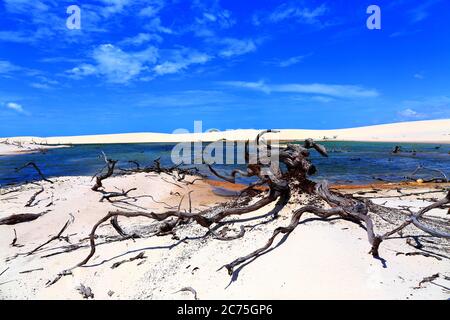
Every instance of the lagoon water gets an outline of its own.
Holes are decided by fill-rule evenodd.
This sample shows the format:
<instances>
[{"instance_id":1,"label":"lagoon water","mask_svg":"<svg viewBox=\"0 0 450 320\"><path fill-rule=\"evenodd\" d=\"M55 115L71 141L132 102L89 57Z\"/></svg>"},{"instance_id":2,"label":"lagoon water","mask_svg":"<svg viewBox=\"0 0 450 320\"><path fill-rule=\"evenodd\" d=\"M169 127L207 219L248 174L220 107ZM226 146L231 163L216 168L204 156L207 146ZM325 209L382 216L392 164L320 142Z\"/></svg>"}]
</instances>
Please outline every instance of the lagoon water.
<instances>
[{"instance_id":1,"label":"lagoon water","mask_svg":"<svg viewBox=\"0 0 450 320\"><path fill-rule=\"evenodd\" d=\"M397 154L390 153L397 144L393 143L338 142L324 142L329 154L329 158L323 158L312 149L311 158L319 171L311 178L315 180L326 179L334 183L345 184L363 184L375 182L377 178L395 182L402 180L420 165L431 168L441 170L450 176L450 144L400 144L404 152ZM0 186L34 180L39 178L32 168L26 168L18 173L15 169L31 161L37 163L47 177L87 175L91 176L103 167L104 163L101 152L105 152L109 158L119 160L118 168L126 168L133 166L128 161L137 161L143 166L152 164L154 159L161 158L162 165L172 166L171 153L174 144L112 144L108 145L78 145L68 148L53 149L43 153L25 154L10 156L0 156ZM217 170L225 172L236 167L231 165L216 165ZM423 171L417 177L426 178L437 173ZM197 165L202 173L209 174L208 168L204 165ZM239 182L246 183L249 179L239 179Z\"/></svg>"}]
</instances>

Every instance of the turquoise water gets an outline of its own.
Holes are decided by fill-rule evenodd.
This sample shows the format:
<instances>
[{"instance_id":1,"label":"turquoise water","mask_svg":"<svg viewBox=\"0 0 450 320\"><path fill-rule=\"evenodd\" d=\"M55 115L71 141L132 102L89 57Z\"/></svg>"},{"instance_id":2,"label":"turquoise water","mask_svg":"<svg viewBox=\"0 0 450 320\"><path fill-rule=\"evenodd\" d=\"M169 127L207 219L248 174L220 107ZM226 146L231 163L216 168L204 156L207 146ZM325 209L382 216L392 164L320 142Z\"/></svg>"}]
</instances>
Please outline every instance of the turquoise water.
<instances>
[{"instance_id":1,"label":"turquoise water","mask_svg":"<svg viewBox=\"0 0 450 320\"><path fill-rule=\"evenodd\" d=\"M317 174L310 178L317 180L325 178L335 183L358 184L376 182L375 177L390 181L401 181L404 176L408 175L419 165L441 170L450 176L450 145L428 144L399 144L405 152L394 155L390 152L397 144L391 143L329 142L324 143L328 150L329 158L323 158L314 151L311 151L311 158L318 170ZM71 147L50 150L44 154L39 153L8 156L0 156L0 185L5 185L39 179L32 168L28 168L16 173L15 168L20 167L31 161L35 162L48 177L86 175L90 176L103 167L104 163L100 155L103 150L110 158L119 160L119 167L126 168L130 166L129 160L138 161L142 166L151 164L153 160L160 157L162 165L172 165L170 156L173 144L116 144L112 145L80 145ZM216 165L218 171L227 171L237 166L230 165ZM209 173L205 165L199 165L200 172ZM418 176L424 178L429 177L430 173L424 172ZM249 182L245 178L239 182Z\"/></svg>"}]
</instances>

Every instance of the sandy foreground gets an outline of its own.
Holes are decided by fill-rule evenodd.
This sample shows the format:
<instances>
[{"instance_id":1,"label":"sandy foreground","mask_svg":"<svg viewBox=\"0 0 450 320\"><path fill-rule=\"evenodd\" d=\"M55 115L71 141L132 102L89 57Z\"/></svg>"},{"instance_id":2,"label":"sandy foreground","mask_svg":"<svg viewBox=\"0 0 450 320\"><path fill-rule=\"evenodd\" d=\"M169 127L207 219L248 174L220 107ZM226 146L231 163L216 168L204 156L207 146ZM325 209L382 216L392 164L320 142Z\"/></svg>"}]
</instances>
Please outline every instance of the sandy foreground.
<instances>
[{"instance_id":1,"label":"sandy foreground","mask_svg":"<svg viewBox=\"0 0 450 320\"><path fill-rule=\"evenodd\" d=\"M369 248L365 231L358 225L338 219L324 221L307 214L300 224L287 239L276 239L277 247L243 267L235 277L230 277L224 269L216 271L223 265L262 246L277 226L288 224L293 208L290 204L280 212L278 219L272 219L273 204L250 214L229 218L228 235L237 234L241 225L251 226L243 238L230 241L221 241L205 235L206 229L192 223L176 231L178 240L171 235L130 240L121 240L108 221L97 230L99 246L92 260L84 267L75 269L72 275L63 277L49 288L45 283L63 270L72 267L83 259L89 251L87 237L93 225L109 211L117 209L163 211L180 203L180 197L191 191L193 209L198 210L230 200L216 195L210 184L201 180L189 185L175 182L170 175L138 174L113 177L104 181L105 190L112 191L136 187L129 199L117 198L114 203L99 202L101 195L90 189L93 183L90 177L62 177L52 179L55 183L40 182L46 190L36 198L35 205L28 208L23 206L40 187L32 184L0 190L0 218L16 213L34 213L52 210L36 220L12 226L0 225L0 299L82 299L76 288L81 284L92 289L95 299L194 299L191 292L176 292L185 287L193 287L201 299L448 299L450 283L449 242L441 244L446 250L437 251L433 248L436 238L420 237L426 249L432 252L434 257L405 254L420 251L406 243L406 238L395 237L382 244L381 255L386 261L386 267L368 254ZM404 187L401 192L421 194L401 197L396 189L379 190L375 202L398 208L405 205L415 210L431 203L429 199L444 197L444 191L432 187ZM122 218L118 219L125 231L148 235L156 222L143 218ZM63 235L69 237L65 240L56 240L29 256L24 255L56 234L73 215L74 220ZM426 215L448 219L447 210L435 209ZM145 258L126 262L112 269L114 263L135 257L143 251ZM440 277L417 288L421 280L437 273ZM85 246L70 252L61 253L73 244L81 243ZM188 210L188 201L186 196L180 208ZM16 246L11 246L15 228L17 235ZM345 192L371 191L371 186L365 189L349 190ZM420 235L421 231L413 230L412 234ZM374 193L367 193L366 197L374 197ZM425 190L435 192L422 194Z\"/></svg>"},{"instance_id":2,"label":"sandy foreground","mask_svg":"<svg viewBox=\"0 0 450 320\"><path fill-rule=\"evenodd\" d=\"M345 129L321 130L284 129L277 133L272 133L265 136L267 139L284 141L294 141L303 140L307 138L312 138L318 141L326 140L347 141L390 142L419 142L442 143L450 143L450 119L445 119L441 120L437 120L406 122L378 125ZM230 130L230 131L199 133L170 134L158 133L136 133L101 135L74 136L66 137L50 137L46 138L36 137L18 137L10 138L10 140L28 143L32 141L36 143L49 144L94 144L117 143L171 143L201 141L215 141L223 139L234 141L250 140L254 139L261 130Z\"/></svg>"}]
</instances>

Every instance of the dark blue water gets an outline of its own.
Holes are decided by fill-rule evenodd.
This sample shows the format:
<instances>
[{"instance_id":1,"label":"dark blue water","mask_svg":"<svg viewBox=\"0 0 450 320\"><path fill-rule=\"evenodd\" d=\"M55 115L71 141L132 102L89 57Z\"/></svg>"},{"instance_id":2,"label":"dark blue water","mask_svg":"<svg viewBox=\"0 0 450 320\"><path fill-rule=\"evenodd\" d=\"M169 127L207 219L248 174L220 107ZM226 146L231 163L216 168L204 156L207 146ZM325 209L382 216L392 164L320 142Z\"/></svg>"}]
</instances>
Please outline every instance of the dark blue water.
<instances>
[{"instance_id":1,"label":"dark blue water","mask_svg":"<svg viewBox=\"0 0 450 320\"><path fill-rule=\"evenodd\" d=\"M329 158L323 158L314 151L311 151L311 157L318 170L317 174L311 178L316 180L325 178L335 183L356 184L371 183L376 181L374 177L390 181L400 181L420 165L441 170L450 176L450 145L428 144L400 144L405 152L394 155L390 153L396 144L392 143L325 142L325 144L329 152ZM39 153L8 156L0 156L0 185L23 182L38 179L33 169L27 168L17 173L15 169L31 161L35 162L48 177L86 175L91 176L105 165L100 152L105 151L109 158L119 160L118 166L124 168L130 167L129 160L138 161L142 166L149 165L157 158L161 158L161 163L168 166L172 164L170 156L173 144L117 144L113 145L83 145L50 150L43 154ZM216 165L218 171L228 171L237 166L223 165ZM417 177L425 178L436 174L424 172ZM205 165L199 165L199 169L205 173L209 173ZM241 178L240 182L249 182Z\"/></svg>"}]
</instances>

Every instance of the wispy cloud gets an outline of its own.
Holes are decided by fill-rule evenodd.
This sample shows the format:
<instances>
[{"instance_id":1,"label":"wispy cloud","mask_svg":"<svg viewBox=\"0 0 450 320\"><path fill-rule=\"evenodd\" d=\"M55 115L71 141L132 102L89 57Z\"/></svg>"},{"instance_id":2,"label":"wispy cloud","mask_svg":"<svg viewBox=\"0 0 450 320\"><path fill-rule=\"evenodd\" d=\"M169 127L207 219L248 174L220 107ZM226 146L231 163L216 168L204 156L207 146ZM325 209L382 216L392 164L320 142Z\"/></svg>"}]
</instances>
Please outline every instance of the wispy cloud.
<instances>
[{"instance_id":1,"label":"wispy cloud","mask_svg":"<svg viewBox=\"0 0 450 320\"><path fill-rule=\"evenodd\" d=\"M400 120L417 119L449 118L450 116L450 97L446 96L438 96L434 97L428 97L421 99L411 100L407 100L402 102L402 109L397 112Z\"/></svg>"},{"instance_id":2,"label":"wispy cloud","mask_svg":"<svg viewBox=\"0 0 450 320\"><path fill-rule=\"evenodd\" d=\"M322 83L302 84L293 83L287 84L267 84L262 81L256 82L234 81L228 81L224 82L221 82L221 84L239 88L250 89L260 91L266 93L278 92L279 93L297 93L319 95L341 98L370 98L379 96L378 90L372 89L367 89L360 86L352 85L320 84Z\"/></svg>"},{"instance_id":3,"label":"wispy cloud","mask_svg":"<svg viewBox=\"0 0 450 320\"><path fill-rule=\"evenodd\" d=\"M398 115L402 117L402 118L411 119L416 119L425 117L427 115L418 112L412 109L408 108L398 112Z\"/></svg>"},{"instance_id":4,"label":"wispy cloud","mask_svg":"<svg viewBox=\"0 0 450 320\"><path fill-rule=\"evenodd\" d=\"M14 31L0 31L0 41L6 42L21 43L30 43L34 41L35 40L28 35L22 32Z\"/></svg>"},{"instance_id":5,"label":"wispy cloud","mask_svg":"<svg viewBox=\"0 0 450 320\"><path fill-rule=\"evenodd\" d=\"M103 14L107 15L112 14L120 13L124 10L126 6L130 5L133 2L130 0L100 0L106 5L103 9Z\"/></svg>"},{"instance_id":6,"label":"wispy cloud","mask_svg":"<svg viewBox=\"0 0 450 320\"><path fill-rule=\"evenodd\" d=\"M324 4L314 8L301 7L291 4L283 4L278 7L275 10L269 17L269 20L273 22L278 22L289 19L293 19L300 23L311 24L315 24L320 23L319 18L323 17L328 11L328 7Z\"/></svg>"},{"instance_id":7,"label":"wispy cloud","mask_svg":"<svg viewBox=\"0 0 450 320\"><path fill-rule=\"evenodd\" d=\"M408 12L412 23L417 23L422 21L429 17L430 13L430 8L437 3L441 1L442 0L429 0L425 1L421 1L420 5L412 9Z\"/></svg>"},{"instance_id":8,"label":"wispy cloud","mask_svg":"<svg viewBox=\"0 0 450 320\"><path fill-rule=\"evenodd\" d=\"M180 51L172 50L172 58L168 60L162 62L153 67L153 71L158 75L172 74L177 73L186 69L190 66L194 64L203 64L209 61L212 58L209 55L192 50L185 49Z\"/></svg>"},{"instance_id":9,"label":"wispy cloud","mask_svg":"<svg viewBox=\"0 0 450 320\"><path fill-rule=\"evenodd\" d=\"M104 44L96 48L91 55L96 64L82 64L68 71L69 74L76 78L92 75L98 75L106 77L107 80L112 83L126 83L140 75L144 71L149 70L151 64L155 63L158 55L158 51L155 47L151 46L142 51L132 52L126 52L110 44Z\"/></svg>"},{"instance_id":10,"label":"wispy cloud","mask_svg":"<svg viewBox=\"0 0 450 320\"><path fill-rule=\"evenodd\" d=\"M0 74L9 74L13 72L21 69L20 67L15 65L8 61L2 60L0 60Z\"/></svg>"},{"instance_id":11,"label":"wispy cloud","mask_svg":"<svg viewBox=\"0 0 450 320\"><path fill-rule=\"evenodd\" d=\"M328 6L324 3L315 7L308 7L302 4L292 1L288 3L283 3L270 12L260 12L253 15L252 22L254 25L258 26L264 23L279 23L289 21L295 22L296 23L318 27L325 27L330 23L330 19L325 20L325 17L329 14L330 10Z\"/></svg>"},{"instance_id":12,"label":"wispy cloud","mask_svg":"<svg viewBox=\"0 0 450 320\"><path fill-rule=\"evenodd\" d=\"M48 78L40 75L36 77L32 83L30 83L30 86L37 89L43 89L47 90L50 89L54 89L59 83L58 81L51 79Z\"/></svg>"},{"instance_id":13,"label":"wispy cloud","mask_svg":"<svg viewBox=\"0 0 450 320\"><path fill-rule=\"evenodd\" d=\"M196 64L204 64L213 58L210 55L188 48L169 49L161 50L162 54L159 54L160 50L154 46L150 46L141 51L125 51L118 47L111 44L105 44L99 46L93 51L92 56L94 63L84 63L67 71L70 76L76 79L80 79L87 76L100 76L105 77L108 82L112 83L125 84L134 80L139 80L148 81L155 77L169 74L173 74L184 71L189 67Z\"/></svg>"},{"instance_id":14,"label":"wispy cloud","mask_svg":"<svg viewBox=\"0 0 450 320\"><path fill-rule=\"evenodd\" d=\"M298 64L304 61L305 57L306 58L313 54L311 53L304 55L299 55L286 58L282 59L279 58L270 60L270 61L265 62L266 64L273 65L283 68L290 67L290 66Z\"/></svg>"},{"instance_id":15,"label":"wispy cloud","mask_svg":"<svg viewBox=\"0 0 450 320\"><path fill-rule=\"evenodd\" d=\"M163 40L161 36L156 34L142 33L140 33L135 36L123 39L120 43L122 45L130 45L139 46L146 43L153 41L157 42L161 42Z\"/></svg>"},{"instance_id":16,"label":"wispy cloud","mask_svg":"<svg viewBox=\"0 0 450 320\"><path fill-rule=\"evenodd\" d=\"M144 29L145 29L151 32L155 32L165 34L172 34L174 33L172 29L163 25L160 17L153 17L149 22L144 25Z\"/></svg>"},{"instance_id":17,"label":"wispy cloud","mask_svg":"<svg viewBox=\"0 0 450 320\"><path fill-rule=\"evenodd\" d=\"M249 89L259 91L266 93L269 93L273 91L271 87L263 82L263 81L254 82L242 81L223 81L218 83L224 85L238 88Z\"/></svg>"},{"instance_id":18,"label":"wispy cloud","mask_svg":"<svg viewBox=\"0 0 450 320\"><path fill-rule=\"evenodd\" d=\"M22 105L14 102L9 102L5 104L5 107L11 110L16 112L17 113L25 115L30 115L30 113L24 109Z\"/></svg>"},{"instance_id":19,"label":"wispy cloud","mask_svg":"<svg viewBox=\"0 0 450 320\"><path fill-rule=\"evenodd\" d=\"M254 41L250 39L225 38L220 41L220 43L223 47L218 54L224 57L232 57L241 55L256 51L257 47Z\"/></svg>"},{"instance_id":20,"label":"wispy cloud","mask_svg":"<svg viewBox=\"0 0 450 320\"><path fill-rule=\"evenodd\" d=\"M288 67L299 63L306 57L304 56L296 56L292 57L282 61L280 61L279 66L282 67Z\"/></svg>"},{"instance_id":21,"label":"wispy cloud","mask_svg":"<svg viewBox=\"0 0 450 320\"><path fill-rule=\"evenodd\" d=\"M212 37L216 36L216 31L230 28L237 23L233 17L231 11L222 8L218 0L208 1L204 1L194 0L191 6L193 13L192 13L195 17L192 25L187 28L191 31L197 36L202 37Z\"/></svg>"},{"instance_id":22,"label":"wispy cloud","mask_svg":"<svg viewBox=\"0 0 450 320\"><path fill-rule=\"evenodd\" d=\"M27 0L4 0L5 7L7 11L17 13L21 13L33 11L39 11L43 12L49 10L49 6L42 1L40 0L35 0L31 1Z\"/></svg>"}]
</instances>

